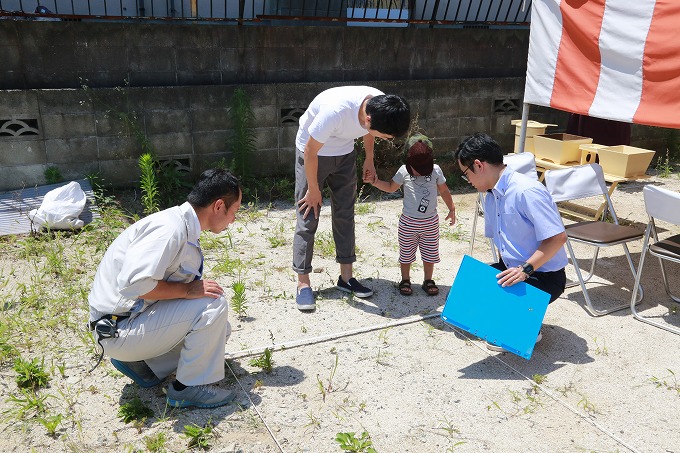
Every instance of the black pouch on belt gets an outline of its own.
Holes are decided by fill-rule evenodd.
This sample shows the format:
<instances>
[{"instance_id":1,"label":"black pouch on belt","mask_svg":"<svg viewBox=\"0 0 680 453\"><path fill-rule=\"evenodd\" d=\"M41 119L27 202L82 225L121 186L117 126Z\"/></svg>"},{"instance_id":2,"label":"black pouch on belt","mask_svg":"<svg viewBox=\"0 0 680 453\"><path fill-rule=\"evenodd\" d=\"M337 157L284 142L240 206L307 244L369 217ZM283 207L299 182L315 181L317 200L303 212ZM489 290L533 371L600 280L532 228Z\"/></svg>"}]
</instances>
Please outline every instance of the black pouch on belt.
<instances>
[{"instance_id":1,"label":"black pouch on belt","mask_svg":"<svg viewBox=\"0 0 680 453\"><path fill-rule=\"evenodd\" d=\"M96 332L99 337L103 339L110 338L118 338L118 332L117 325L118 321L126 318L130 316L106 315L98 320L90 323L90 328Z\"/></svg>"}]
</instances>

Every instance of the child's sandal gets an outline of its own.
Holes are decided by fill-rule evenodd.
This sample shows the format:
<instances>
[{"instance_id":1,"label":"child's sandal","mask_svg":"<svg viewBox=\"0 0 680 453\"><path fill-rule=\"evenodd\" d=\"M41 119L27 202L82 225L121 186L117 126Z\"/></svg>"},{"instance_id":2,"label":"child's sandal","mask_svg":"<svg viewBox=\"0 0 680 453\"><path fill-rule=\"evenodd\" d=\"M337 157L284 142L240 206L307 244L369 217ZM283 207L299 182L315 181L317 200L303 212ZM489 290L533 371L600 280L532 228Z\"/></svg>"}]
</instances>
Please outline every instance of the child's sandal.
<instances>
[{"instance_id":1,"label":"child's sandal","mask_svg":"<svg viewBox=\"0 0 680 453\"><path fill-rule=\"evenodd\" d=\"M439 289L433 280L425 280L422 285L422 289L426 292L428 296L435 296L439 294Z\"/></svg>"},{"instance_id":2,"label":"child's sandal","mask_svg":"<svg viewBox=\"0 0 680 453\"><path fill-rule=\"evenodd\" d=\"M398 287L400 294L405 296L409 296L411 295L413 291L412 290L411 283L409 279L404 279L399 283Z\"/></svg>"}]
</instances>

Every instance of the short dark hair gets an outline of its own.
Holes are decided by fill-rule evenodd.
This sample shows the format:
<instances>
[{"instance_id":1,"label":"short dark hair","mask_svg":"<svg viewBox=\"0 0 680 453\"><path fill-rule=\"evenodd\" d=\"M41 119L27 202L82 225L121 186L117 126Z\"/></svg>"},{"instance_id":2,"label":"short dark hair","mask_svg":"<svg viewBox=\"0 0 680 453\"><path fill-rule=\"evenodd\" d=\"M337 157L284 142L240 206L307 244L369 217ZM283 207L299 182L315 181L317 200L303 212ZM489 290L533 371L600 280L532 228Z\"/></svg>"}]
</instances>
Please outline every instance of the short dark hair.
<instances>
[{"instance_id":1,"label":"short dark hair","mask_svg":"<svg viewBox=\"0 0 680 453\"><path fill-rule=\"evenodd\" d=\"M488 163L494 165L503 165L503 152L501 147L488 135L484 133L478 132L462 140L454 154L455 159L463 166L471 167L475 160Z\"/></svg>"},{"instance_id":2,"label":"short dark hair","mask_svg":"<svg viewBox=\"0 0 680 453\"><path fill-rule=\"evenodd\" d=\"M398 95L388 94L371 97L367 102L366 107L366 112L371 118L371 129L376 130L384 134L390 135L394 137L400 137L404 135L408 132L410 125L410 107L407 101Z\"/></svg>"},{"instance_id":3,"label":"short dark hair","mask_svg":"<svg viewBox=\"0 0 680 453\"><path fill-rule=\"evenodd\" d=\"M238 179L226 169L210 169L203 172L187 197L187 201L194 207L203 208L208 206L218 199L222 199L228 207L238 200L241 193L241 187Z\"/></svg>"}]
</instances>

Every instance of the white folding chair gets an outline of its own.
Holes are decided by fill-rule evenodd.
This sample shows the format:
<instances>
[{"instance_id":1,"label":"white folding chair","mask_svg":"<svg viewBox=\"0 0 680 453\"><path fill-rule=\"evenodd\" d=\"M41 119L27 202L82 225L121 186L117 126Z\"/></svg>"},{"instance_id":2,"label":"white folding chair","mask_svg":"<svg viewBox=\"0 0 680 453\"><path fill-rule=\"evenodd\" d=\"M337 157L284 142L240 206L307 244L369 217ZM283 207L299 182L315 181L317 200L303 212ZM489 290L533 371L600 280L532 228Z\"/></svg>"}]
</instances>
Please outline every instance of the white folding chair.
<instances>
[{"instance_id":1,"label":"white folding chair","mask_svg":"<svg viewBox=\"0 0 680 453\"><path fill-rule=\"evenodd\" d=\"M633 227L620 225L608 192L602 169L599 164L589 164L557 170L549 170L545 172L545 183L555 202L571 201L593 197L603 197L607 203L600 220L585 221L564 225L568 238L566 245L589 311L593 316L600 316L629 307L627 303L604 310L598 310L593 307L585 284L593 277L599 249L616 245L622 245L634 279L638 276L626 243L643 238L643 232ZM595 251L592 259L588 276L584 279L581 272L571 242L577 242L595 247ZM642 299L643 293L641 285L633 294L639 293L634 303L639 303ZM608 212L611 216L612 222L606 221ZM568 286L576 286L576 282Z\"/></svg>"},{"instance_id":2,"label":"white folding chair","mask_svg":"<svg viewBox=\"0 0 680 453\"><path fill-rule=\"evenodd\" d=\"M658 258L662 277L666 293L676 302L680 303L680 297L673 295L670 289L664 261L680 263L680 233L661 240L659 238L656 222L661 221L680 226L680 193L675 192L655 186L648 185L644 187L643 192L645 206L649 219L645 232L640 260L633 290L634 295L640 283L641 276L647 253ZM644 317L636 311L636 299L632 296L630 305L633 316L637 319L644 322L680 335L680 328L663 323ZM650 244L650 237L654 240Z\"/></svg>"},{"instance_id":3,"label":"white folding chair","mask_svg":"<svg viewBox=\"0 0 680 453\"><path fill-rule=\"evenodd\" d=\"M535 162L535 158L533 154L529 152L523 152L504 155L503 160L504 164L511 168L515 171L521 173L537 180L538 178ZM484 194L479 192L476 206L475 216L473 220L472 230L469 247L469 254L471 257L474 246L478 218L483 215L483 210ZM493 261L498 261L498 255L492 240L490 242Z\"/></svg>"}]
</instances>

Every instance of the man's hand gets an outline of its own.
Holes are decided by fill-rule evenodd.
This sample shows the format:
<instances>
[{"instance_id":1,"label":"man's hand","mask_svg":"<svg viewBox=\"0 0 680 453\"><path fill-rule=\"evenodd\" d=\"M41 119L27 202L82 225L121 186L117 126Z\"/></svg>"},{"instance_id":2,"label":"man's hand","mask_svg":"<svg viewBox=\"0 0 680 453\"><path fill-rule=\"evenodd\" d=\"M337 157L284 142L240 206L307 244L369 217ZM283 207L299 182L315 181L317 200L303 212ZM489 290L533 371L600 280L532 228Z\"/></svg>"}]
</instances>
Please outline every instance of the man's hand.
<instances>
[{"instance_id":1,"label":"man's hand","mask_svg":"<svg viewBox=\"0 0 680 453\"><path fill-rule=\"evenodd\" d=\"M322 195L320 190L314 190L308 189L304 197L298 201L299 212L303 213L303 218L306 219L310 211L314 211L315 218L319 219L319 213L322 202Z\"/></svg>"},{"instance_id":2,"label":"man's hand","mask_svg":"<svg viewBox=\"0 0 680 453\"><path fill-rule=\"evenodd\" d=\"M187 284L187 290L186 299L196 299L204 297L210 297L215 299L223 295L224 291L218 283L213 280L196 280Z\"/></svg>"},{"instance_id":3,"label":"man's hand","mask_svg":"<svg viewBox=\"0 0 680 453\"><path fill-rule=\"evenodd\" d=\"M511 286L517 283L525 281L529 277L523 271L521 267L511 267L500 273L495 276L498 278L498 282L502 287L506 287Z\"/></svg>"},{"instance_id":4,"label":"man's hand","mask_svg":"<svg viewBox=\"0 0 680 453\"><path fill-rule=\"evenodd\" d=\"M363 182L366 183L372 184L376 181L377 177L376 173L371 173L370 170L365 170L363 173Z\"/></svg>"},{"instance_id":5,"label":"man's hand","mask_svg":"<svg viewBox=\"0 0 680 453\"><path fill-rule=\"evenodd\" d=\"M373 159L367 159L364 161L362 173L363 178L363 182L368 183L373 183L377 177L377 175L374 164Z\"/></svg>"}]
</instances>

